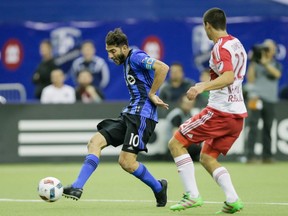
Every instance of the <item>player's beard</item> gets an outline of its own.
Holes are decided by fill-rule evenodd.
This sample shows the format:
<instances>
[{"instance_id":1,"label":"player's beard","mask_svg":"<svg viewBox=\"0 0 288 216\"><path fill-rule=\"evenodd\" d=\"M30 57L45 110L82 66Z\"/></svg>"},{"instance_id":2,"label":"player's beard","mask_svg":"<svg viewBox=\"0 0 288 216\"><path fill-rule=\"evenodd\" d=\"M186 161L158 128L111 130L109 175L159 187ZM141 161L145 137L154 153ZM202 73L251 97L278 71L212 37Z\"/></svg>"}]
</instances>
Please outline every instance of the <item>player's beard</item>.
<instances>
[{"instance_id":1,"label":"player's beard","mask_svg":"<svg viewBox=\"0 0 288 216\"><path fill-rule=\"evenodd\" d=\"M126 58L124 54L121 52L117 57L113 59L114 63L118 65L120 65L124 63Z\"/></svg>"}]
</instances>

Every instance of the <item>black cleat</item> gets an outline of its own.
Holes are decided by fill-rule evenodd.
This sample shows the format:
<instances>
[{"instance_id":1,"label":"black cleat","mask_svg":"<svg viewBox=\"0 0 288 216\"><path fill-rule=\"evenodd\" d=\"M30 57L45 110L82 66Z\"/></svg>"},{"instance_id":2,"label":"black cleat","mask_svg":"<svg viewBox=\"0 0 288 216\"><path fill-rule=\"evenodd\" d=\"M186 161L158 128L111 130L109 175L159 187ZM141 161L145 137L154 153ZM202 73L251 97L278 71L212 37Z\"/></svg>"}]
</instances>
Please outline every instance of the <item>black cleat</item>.
<instances>
[{"instance_id":1,"label":"black cleat","mask_svg":"<svg viewBox=\"0 0 288 216\"><path fill-rule=\"evenodd\" d=\"M73 188L72 185L67 185L69 186L64 187L63 192L63 196L67 197L65 198L70 198L77 201L79 198L80 200L81 194L82 196L83 189L77 188Z\"/></svg>"},{"instance_id":2,"label":"black cleat","mask_svg":"<svg viewBox=\"0 0 288 216\"><path fill-rule=\"evenodd\" d=\"M167 190L168 184L167 180L163 179L159 180L159 181L162 186L162 190L160 192L156 193L154 193L156 200L157 204L155 205L158 207L164 207L166 205L167 201Z\"/></svg>"}]
</instances>

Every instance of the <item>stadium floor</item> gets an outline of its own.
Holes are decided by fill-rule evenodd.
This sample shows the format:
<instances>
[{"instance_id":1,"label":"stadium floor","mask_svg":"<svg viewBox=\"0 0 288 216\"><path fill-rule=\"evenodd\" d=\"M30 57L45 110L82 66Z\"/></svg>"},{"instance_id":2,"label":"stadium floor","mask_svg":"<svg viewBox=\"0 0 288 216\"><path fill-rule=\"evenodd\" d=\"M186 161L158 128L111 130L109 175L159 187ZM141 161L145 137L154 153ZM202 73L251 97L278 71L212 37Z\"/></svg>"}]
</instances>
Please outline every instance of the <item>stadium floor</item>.
<instances>
[{"instance_id":1,"label":"stadium floor","mask_svg":"<svg viewBox=\"0 0 288 216\"><path fill-rule=\"evenodd\" d=\"M162 208L156 208L153 194L149 188L144 185L137 179L123 171L117 163L107 163L103 162L99 166L97 170L89 180L85 187L81 200L77 201L69 200L62 198L54 203L46 203L39 198L37 192L37 186L40 179L47 176L53 176L59 178L64 185L69 184L77 177L81 164L72 163L19 164L0 164L1 183L0 198L0 216L35 216L58 215L77 216L81 215L118 216L126 216L130 214L134 216L151 215L159 216L180 215L212 215L221 208L225 198L219 187L199 163L195 163L196 175L198 186L205 203L201 208L190 209L180 212L173 212L169 210L169 206L174 203L179 201L183 193L183 189L176 169L174 163L162 163L152 162L144 163L154 176L158 178L165 178L169 181L168 190L168 202L166 207ZM244 215L288 215L288 188L287 186L288 174L287 170L288 162L281 162L273 164L258 164L222 163L229 171L237 191L244 203L244 210L239 214Z\"/></svg>"}]
</instances>

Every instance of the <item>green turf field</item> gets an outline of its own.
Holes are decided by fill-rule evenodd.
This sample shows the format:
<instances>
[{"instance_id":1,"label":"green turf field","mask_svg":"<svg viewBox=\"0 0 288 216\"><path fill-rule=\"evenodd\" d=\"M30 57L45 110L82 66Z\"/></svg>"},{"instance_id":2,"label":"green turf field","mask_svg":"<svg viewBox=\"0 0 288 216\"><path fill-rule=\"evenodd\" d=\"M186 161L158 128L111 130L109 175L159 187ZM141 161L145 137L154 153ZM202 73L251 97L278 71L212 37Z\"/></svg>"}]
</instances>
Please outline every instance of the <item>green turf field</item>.
<instances>
[{"instance_id":1,"label":"green turf field","mask_svg":"<svg viewBox=\"0 0 288 216\"><path fill-rule=\"evenodd\" d=\"M40 179L47 176L53 176L59 178L64 185L71 183L76 177L82 164L44 164L0 165L0 216L7 216L74 216L144 216L151 215L155 216L186 215L212 215L217 211L221 209L224 196L220 189L202 167L198 162L196 165L196 176L200 192L202 196L205 200L205 204L201 207L180 212L173 212L169 210L169 206L179 201L183 191L174 163L145 163L149 170L158 178L165 178L169 181L168 188L168 205L164 208L156 208L153 194L148 187L143 184L137 179L123 171L116 163L108 163L102 162L98 168L86 185L81 200L77 201L69 200L62 198L54 203L47 203L39 199L37 192L37 186ZM243 211L236 215L255 215L260 216L267 215L271 216L282 215L288 215L288 163L276 163L272 165L261 165L263 164L250 165L235 163L224 163L223 165L229 170L236 188L245 205Z\"/></svg>"}]
</instances>

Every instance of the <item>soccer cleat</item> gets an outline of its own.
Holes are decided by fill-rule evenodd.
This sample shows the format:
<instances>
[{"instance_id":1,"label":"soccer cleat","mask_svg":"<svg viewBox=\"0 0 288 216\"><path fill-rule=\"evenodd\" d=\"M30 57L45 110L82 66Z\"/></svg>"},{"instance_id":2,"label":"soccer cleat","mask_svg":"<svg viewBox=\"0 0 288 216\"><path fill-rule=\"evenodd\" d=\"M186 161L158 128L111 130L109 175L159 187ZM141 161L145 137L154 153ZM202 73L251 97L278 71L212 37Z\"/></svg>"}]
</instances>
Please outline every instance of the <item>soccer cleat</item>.
<instances>
[{"instance_id":1,"label":"soccer cleat","mask_svg":"<svg viewBox=\"0 0 288 216\"><path fill-rule=\"evenodd\" d=\"M227 203L225 200L224 205L221 211L216 212L216 214L233 214L237 212L238 212L243 209L243 204L241 200L240 199L235 202L233 203Z\"/></svg>"},{"instance_id":2,"label":"soccer cleat","mask_svg":"<svg viewBox=\"0 0 288 216\"><path fill-rule=\"evenodd\" d=\"M155 205L158 207L164 207L166 205L167 201L167 190L168 184L167 180L163 179L159 180L159 181L162 186L162 190L160 192L156 193L154 193L156 200L157 204Z\"/></svg>"},{"instance_id":3,"label":"soccer cleat","mask_svg":"<svg viewBox=\"0 0 288 216\"><path fill-rule=\"evenodd\" d=\"M184 193L182 198L177 204L170 206L170 210L177 211L179 211L184 210L188 208L192 208L200 206L202 206L204 202L201 196L200 196L197 198L190 198L190 194L188 193Z\"/></svg>"},{"instance_id":4,"label":"soccer cleat","mask_svg":"<svg viewBox=\"0 0 288 216\"><path fill-rule=\"evenodd\" d=\"M79 198L80 200L81 194L82 196L83 189L77 188L73 188L72 185L67 185L69 186L64 187L63 192L63 196L67 197L65 198L70 198L77 201Z\"/></svg>"}]
</instances>

